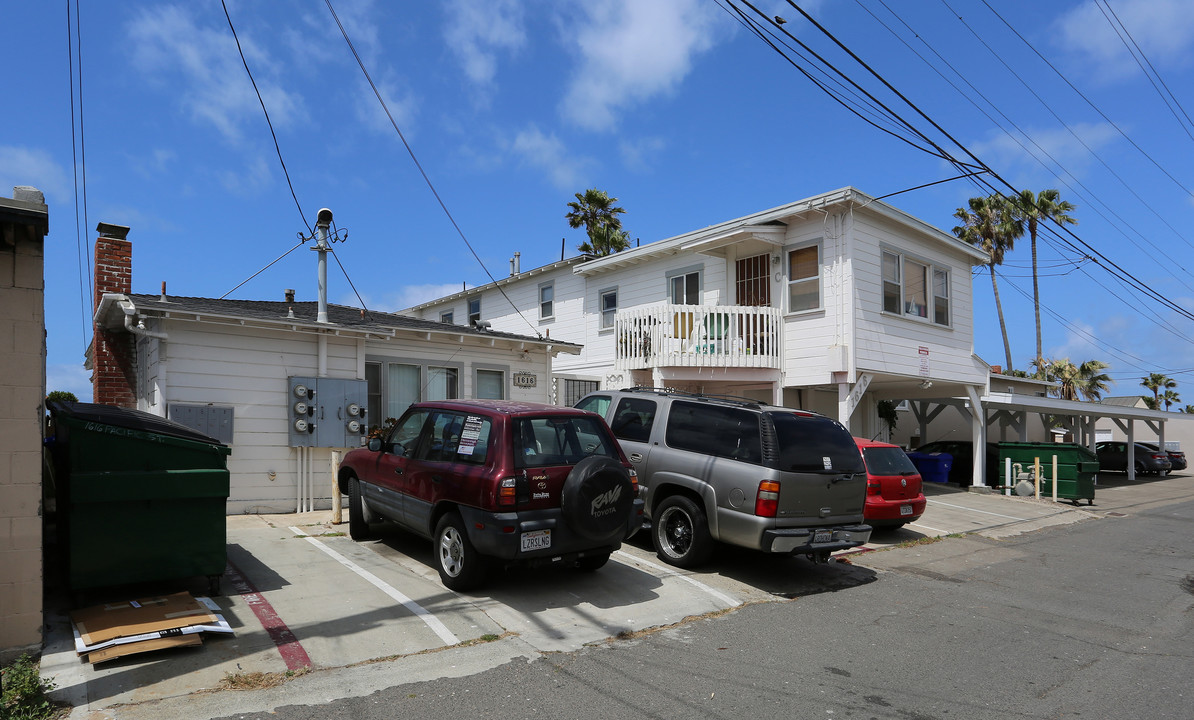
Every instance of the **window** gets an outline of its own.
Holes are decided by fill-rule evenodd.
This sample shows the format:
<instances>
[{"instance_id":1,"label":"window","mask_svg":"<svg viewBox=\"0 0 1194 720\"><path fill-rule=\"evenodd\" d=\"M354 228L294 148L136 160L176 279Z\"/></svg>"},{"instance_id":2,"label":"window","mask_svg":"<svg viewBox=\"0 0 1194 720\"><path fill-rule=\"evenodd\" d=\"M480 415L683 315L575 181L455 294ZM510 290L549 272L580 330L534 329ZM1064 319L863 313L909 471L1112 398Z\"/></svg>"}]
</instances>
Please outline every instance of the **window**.
<instances>
[{"instance_id":1,"label":"window","mask_svg":"<svg viewBox=\"0 0 1194 720\"><path fill-rule=\"evenodd\" d=\"M926 283L926 275L927 267L921 263L905 258L903 267L904 273L904 310L906 315L912 315L923 318L927 318Z\"/></svg>"},{"instance_id":2,"label":"window","mask_svg":"<svg viewBox=\"0 0 1194 720\"><path fill-rule=\"evenodd\" d=\"M611 397L602 395L597 397L596 395L586 398L583 403L579 402L573 405L579 409L596 413L604 418L609 407L612 401Z\"/></svg>"},{"instance_id":3,"label":"window","mask_svg":"<svg viewBox=\"0 0 1194 720\"><path fill-rule=\"evenodd\" d=\"M440 317L440 322L447 324L454 324L454 315L453 311L447 311L445 312L441 312Z\"/></svg>"},{"instance_id":4,"label":"window","mask_svg":"<svg viewBox=\"0 0 1194 720\"><path fill-rule=\"evenodd\" d=\"M693 268L687 268L670 272L667 275L669 301L673 304L700 304L701 292L701 268L698 266Z\"/></svg>"},{"instance_id":5,"label":"window","mask_svg":"<svg viewBox=\"0 0 1194 720\"><path fill-rule=\"evenodd\" d=\"M410 405L420 400L421 374L421 366L393 363L387 366L387 417L400 417Z\"/></svg>"},{"instance_id":6,"label":"window","mask_svg":"<svg viewBox=\"0 0 1194 720\"><path fill-rule=\"evenodd\" d=\"M408 415L402 418L395 426L388 440L387 452L407 457L411 457L417 448L419 438L428 415L428 411L423 409L414 410Z\"/></svg>"},{"instance_id":7,"label":"window","mask_svg":"<svg viewBox=\"0 0 1194 720\"><path fill-rule=\"evenodd\" d=\"M735 283L736 303L741 306L769 307L771 303L771 286L770 271L771 257L768 253L735 260Z\"/></svg>"},{"instance_id":8,"label":"window","mask_svg":"<svg viewBox=\"0 0 1194 720\"><path fill-rule=\"evenodd\" d=\"M653 423L657 413L657 405L656 401L634 398L624 398L620 401L610 426L618 439L645 443L649 441Z\"/></svg>"},{"instance_id":9,"label":"window","mask_svg":"<svg viewBox=\"0 0 1194 720\"><path fill-rule=\"evenodd\" d=\"M761 464L762 458L759 418L757 413L740 409L677 401L673 404L667 420L666 439L667 446L693 452Z\"/></svg>"},{"instance_id":10,"label":"window","mask_svg":"<svg viewBox=\"0 0 1194 720\"><path fill-rule=\"evenodd\" d=\"M883 311L900 314L900 307L901 285L898 255L884 251L882 261L883 293Z\"/></svg>"},{"instance_id":11,"label":"window","mask_svg":"<svg viewBox=\"0 0 1194 720\"><path fill-rule=\"evenodd\" d=\"M366 361L365 376L367 391L367 417L371 426L384 426L386 418L399 418L412 403L424 400L446 400L460 397L460 375L463 365L443 366L426 366L410 360L402 361L371 357Z\"/></svg>"},{"instance_id":12,"label":"window","mask_svg":"<svg viewBox=\"0 0 1194 720\"><path fill-rule=\"evenodd\" d=\"M554 282L550 282L539 285L539 315L540 319L549 319L554 317Z\"/></svg>"},{"instance_id":13,"label":"window","mask_svg":"<svg viewBox=\"0 0 1194 720\"><path fill-rule=\"evenodd\" d=\"M564 379L560 382L562 382L561 404L567 406L573 406L582 398L590 393L595 392L599 389L599 381Z\"/></svg>"},{"instance_id":14,"label":"window","mask_svg":"<svg viewBox=\"0 0 1194 720\"><path fill-rule=\"evenodd\" d=\"M938 267L889 251L884 251L882 255L882 277L883 311L931 321L936 324L949 326L950 320L949 272L947 268Z\"/></svg>"},{"instance_id":15,"label":"window","mask_svg":"<svg viewBox=\"0 0 1194 720\"><path fill-rule=\"evenodd\" d=\"M468 316L469 324L473 325L481 320L481 298L479 296L468 299Z\"/></svg>"},{"instance_id":16,"label":"window","mask_svg":"<svg viewBox=\"0 0 1194 720\"><path fill-rule=\"evenodd\" d=\"M513 434L515 467L520 469L575 464L586 456L599 455L617 459L619 455L615 444L605 431L602 420L591 416L574 416L552 417L524 417L515 421Z\"/></svg>"},{"instance_id":17,"label":"window","mask_svg":"<svg viewBox=\"0 0 1194 720\"><path fill-rule=\"evenodd\" d=\"M442 400L455 399L459 397L458 390L459 386L458 379L459 371L453 367L428 367L428 380L426 394L426 400Z\"/></svg>"},{"instance_id":18,"label":"window","mask_svg":"<svg viewBox=\"0 0 1194 720\"><path fill-rule=\"evenodd\" d=\"M788 312L796 312L820 308L820 261L818 244L792 250L788 254Z\"/></svg>"},{"instance_id":19,"label":"window","mask_svg":"<svg viewBox=\"0 0 1194 720\"><path fill-rule=\"evenodd\" d=\"M482 416L443 412L438 412L433 417L428 429L427 438L420 446L417 459L435 462L454 462L480 465L484 463L489 445L491 426L491 420Z\"/></svg>"},{"instance_id":20,"label":"window","mask_svg":"<svg viewBox=\"0 0 1194 720\"><path fill-rule=\"evenodd\" d=\"M600 304L600 329L608 329L613 327L617 309L618 301L618 297L617 288L613 289L601 291L599 296Z\"/></svg>"},{"instance_id":21,"label":"window","mask_svg":"<svg viewBox=\"0 0 1194 720\"><path fill-rule=\"evenodd\" d=\"M504 391L505 387L504 378L504 372L499 370L490 370L478 369L476 372L476 388L475 397L481 399L505 399Z\"/></svg>"}]
</instances>

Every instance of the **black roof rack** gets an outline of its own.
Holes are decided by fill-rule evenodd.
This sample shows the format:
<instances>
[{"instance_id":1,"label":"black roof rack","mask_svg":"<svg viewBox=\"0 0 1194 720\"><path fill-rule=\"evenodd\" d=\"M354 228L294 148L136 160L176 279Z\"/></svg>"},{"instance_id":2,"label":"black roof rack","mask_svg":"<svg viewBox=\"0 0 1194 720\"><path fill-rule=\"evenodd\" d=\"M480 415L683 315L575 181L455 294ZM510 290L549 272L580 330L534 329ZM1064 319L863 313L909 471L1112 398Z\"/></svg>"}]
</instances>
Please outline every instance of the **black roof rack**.
<instances>
[{"instance_id":1,"label":"black roof rack","mask_svg":"<svg viewBox=\"0 0 1194 720\"><path fill-rule=\"evenodd\" d=\"M752 398L739 396L696 393L668 388L660 388L641 386L636 386L628 388L623 388L622 392L639 392L681 397L703 401L721 401L755 409L760 409L766 404Z\"/></svg>"}]
</instances>

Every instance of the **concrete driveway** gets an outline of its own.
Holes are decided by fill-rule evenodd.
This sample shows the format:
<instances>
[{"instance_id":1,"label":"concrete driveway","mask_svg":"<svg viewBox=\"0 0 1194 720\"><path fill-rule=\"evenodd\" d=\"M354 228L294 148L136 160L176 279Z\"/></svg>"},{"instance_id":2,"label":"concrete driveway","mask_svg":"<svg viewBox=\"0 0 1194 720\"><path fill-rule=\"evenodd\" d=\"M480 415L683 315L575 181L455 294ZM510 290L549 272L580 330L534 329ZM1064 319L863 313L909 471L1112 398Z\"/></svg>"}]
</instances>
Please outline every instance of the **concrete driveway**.
<instances>
[{"instance_id":1,"label":"concrete driveway","mask_svg":"<svg viewBox=\"0 0 1194 720\"><path fill-rule=\"evenodd\" d=\"M463 595L444 589L432 564L431 544L394 529L381 528L376 539L356 544L326 511L296 515L228 517L228 566L217 601L236 636L206 638L202 647L136 655L93 666L76 657L65 612L48 611L49 633L41 672L56 681L59 697L76 705L73 718L210 717L219 702L244 710L248 693L193 693L222 689L222 681L258 674L279 679L313 670L302 681L254 694L267 708L272 694L300 684L310 691L344 694L347 675L354 695L396 683L395 673L426 672L430 677L464 674L514 658L571 650L640 631L725 612L742 605L852 588L876 580L876 571L844 559L819 566L801 558L774 557L720 545L710 563L698 571L683 571L658 561L644 532L622 548L604 569L588 574L565 568L510 571L478 593ZM886 549L937 536L972 533L996 538L1101 516L1141 499L1139 480L1123 494L1101 484L1093 509L926 485L928 508L919 522L888 533L877 532L869 545L852 553ZM197 578L194 585L124 590L119 599L182 589L203 595L206 583Z\"/></svg>"}]
</instances>

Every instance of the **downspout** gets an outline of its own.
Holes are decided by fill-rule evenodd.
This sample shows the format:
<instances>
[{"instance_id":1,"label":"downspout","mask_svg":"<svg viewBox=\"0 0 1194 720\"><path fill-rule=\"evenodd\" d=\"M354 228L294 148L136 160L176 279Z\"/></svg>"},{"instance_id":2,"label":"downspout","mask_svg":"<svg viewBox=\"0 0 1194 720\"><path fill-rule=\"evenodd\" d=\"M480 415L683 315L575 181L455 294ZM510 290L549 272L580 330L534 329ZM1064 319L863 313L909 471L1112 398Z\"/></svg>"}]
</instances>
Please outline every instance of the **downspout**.
<instances>
[{"instance_id":1,"label":"downspout","mask_svg":"<svg viewBox=\"0 0 1194 720\"><path fill-rule=\"evenodd\" d=\"M168 334L149 330L145 327L143 318L134 325L133 321L137 311L128 302L121 302L119 305L124 314L123 322L124 328L135 336L155 339L159 341L158 350L157 401L155 405L161 409L157 414L161 417L165 417L165 394L167 370L167 363L161 343L168 341Z\"/></svg>"}]
</instances>

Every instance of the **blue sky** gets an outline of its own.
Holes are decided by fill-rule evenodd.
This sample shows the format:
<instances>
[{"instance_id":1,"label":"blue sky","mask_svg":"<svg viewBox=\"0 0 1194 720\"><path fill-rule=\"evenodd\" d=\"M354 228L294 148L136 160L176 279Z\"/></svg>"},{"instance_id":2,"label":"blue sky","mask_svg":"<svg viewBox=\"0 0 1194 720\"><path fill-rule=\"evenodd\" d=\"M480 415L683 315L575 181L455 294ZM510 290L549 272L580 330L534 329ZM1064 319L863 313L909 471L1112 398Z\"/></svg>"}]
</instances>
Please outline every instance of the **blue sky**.
<instances>
[{"instance_id":1,"label":"blue sky","mask_svg":"<svg viewBox=\"0 0 1194 720\"><path fill-rule=\"evenodd\" d=\"M869 125L820 90L728 13L729 0L659 0L378 2L335 0L331 3L435 190L494 277L503 277L516 250L527 269L573 255L584 236L563 220L573 193L596 186L619 198L629 235L646 243L848 185L878 197L957 176L956 168ZM129 225L134 255L134 292L210 297L222 296L296 245L304 227L219 2L81 3L73 64L64 3L9 3L4 12L11 32L0 50L10 101L0 125L0 195L19 184L43 189L52 215L46 245L48 386L91 398L82 364L90 329L89 260L97 222ZM1194 19L1183 0L941 1L819 0L801 6L953 138L1017 188L1055 188L1076 207L1074 233L1098 253L1180 308L1194 310L1190 265L1194 262L1194 96ZM326 205L350 236L334 250L369 308L393 311L488 279L435 199L365 80L324 1L228 0L227 7L272 121L294 190L308 222ZM1045 356L1110 362L1115 394L1139 394L1139 377L1157 371L1194 386L1194 322L1130 289L1060 240L1050 237L1040 247ZM998 272L1016 367L1023 369L1035 352L1027 239L1023 239ZM920 129L930 123L881 87L785 1L755 4ZM281 300L286 287L315 299L315 257L300 247L229 296ZM984 190L963 179L894 195L888 202L947 231L954 226L953 211ZM989 279L984 270L975 276L976 351L991 364L1005 364ZM333 263L330 285L333 302L359 304L348 282Z\"/></svg>"}]
</instances>

